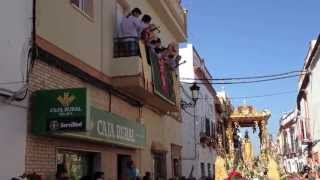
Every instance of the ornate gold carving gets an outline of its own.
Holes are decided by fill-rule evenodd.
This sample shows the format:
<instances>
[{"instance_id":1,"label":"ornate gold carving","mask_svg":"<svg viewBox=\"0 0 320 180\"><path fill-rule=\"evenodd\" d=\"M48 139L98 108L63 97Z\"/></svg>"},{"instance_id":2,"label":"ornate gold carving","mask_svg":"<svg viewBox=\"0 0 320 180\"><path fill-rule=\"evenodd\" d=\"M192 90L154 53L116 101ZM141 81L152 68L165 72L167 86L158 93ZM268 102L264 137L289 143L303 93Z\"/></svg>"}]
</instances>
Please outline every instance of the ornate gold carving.
<instances>
[{"instance_id":1,"label":"ornate gold carving","mask_svg":"<svg viewBox=\"0 0 320 180\"><path fill-rule=\"evenodd\" d=\"M232 111L231 118L242 117L267 117L271 115L270 111L268 110L261 111L257 111L256 109L249 105L238 106L233 112Z\"/></svg>"}]
</instances>

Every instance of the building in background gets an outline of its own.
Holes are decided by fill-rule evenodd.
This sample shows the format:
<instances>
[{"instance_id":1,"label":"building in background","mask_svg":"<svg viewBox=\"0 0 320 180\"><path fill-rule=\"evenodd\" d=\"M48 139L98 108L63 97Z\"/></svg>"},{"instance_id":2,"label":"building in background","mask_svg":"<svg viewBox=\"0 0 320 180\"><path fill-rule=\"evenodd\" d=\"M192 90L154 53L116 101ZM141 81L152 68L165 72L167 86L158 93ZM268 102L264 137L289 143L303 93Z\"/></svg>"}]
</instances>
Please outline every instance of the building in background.
<instances>
[{"instance_id":1,"label":"building in background","mask_svg":"<svg viewBox=\"0 0 320 180\"><path fill-rule=\"evenodd\" d=\"M173 42L177 43L186 41L186 12L181 6L179 0L162 0L152 1L130 0L70 0L64 1L40 0L36 3L36 39L37 53L31 75L29 87L33 95L31 107L29 113L30 118L27 139L26 171L39 173L45 179L52 179L59 170L66 169L70 177L78 178L85 175L90 175L96 171L102 171L108 180L121 179L127 175L129 161L133 160L141 175L147 171L151 172L154 179L166 179L181 175L182 125L179 110L179 93L176 72L169 71L167 65L160 70L160 64L153 51L146 51L146 45L137 39L130 40L118 38L118 30L121 19L127 15L130 10L136 7L140 8L143 14L149 14L152 18L152 23L160 27L161 33L158 34L164 47Z\"/></svg>"},{"instance_id":2,"label":"building in background","mask_svg":"<svg viewBox=\"0 0 320 180\"><path fill-rule=\"evenodd\" d=\"M227 144L226 131L227 123L231 114L233 111L233 106L232 106L230 98L227 95L226 91L225 90L217 92L217 94L215 103L216 115L217 119L216 126L216 135L217 135L216 139L221 138L222 142L223 148L225 151L227 148Z\"/></svg>"},{"instance_id":3,"label":"building in background","mask_svg":"<svg viewBox=\"0 0 320 180\"><path fill-rule=\"evenodd\" d=\"M179 52L185 62L185 63L179 66L181 88L181 103L182 125L183 142L182 157L182 175L186 177L193 177L197 178L206 177L214 178L214 163L216 155L214 140L215 134L216 113L215 108L216 94L215 90L210 83L211 75L207 69L204 60L199 55L192 44L181 45ZM200 88L198 98L194 99L194 95L192 93L192 89L195 85ZM202 80L194 80L196 79L204 79Z\"/></svg>"},{"instance_id":4,"label":"building in background","mask_svg":"<svg viewBox=\"0 0 320 180\"><path fill-rule=\"evenodd\" d=\"M319 112L320 102L319 94L320 86L319 82L320 78L320 67L319 63L320 53L320 34L318 38L319 39L311 41L307 54L304 61L304 65L298 83L297 108L292 112L284 115L280 120L280 127L277 139L278 154L282 155L282 160L284 168L289 172L297 172L301 171L304 165L307 165L308 158L312 158L314 164L308 165L313 167L319 165L319 156L320 146L319 142L320 138L320 116Z\"/></svg>"},{"instance_id":5,"label":"building in background","mask_svg":"<svg viewBox=\"0 0 320 180\"><path fill-rule=\"evenodd\" d=\"M26 142L27 130L27 124L28 88L27 84L29 67L31 66L32 46L32 27L33 13L32 12L33 0L2 0L0 3L0 20L2 23L0 37L0 120L0 179L9 179L23 174L25 169Z\"/></svg>"},{"instance_id":6,"label":"building in background","mask_svg":"<svg viewBox=\"0 0 320 180\"><path fill-rule=\"evenodd\" d=\"M298 88L299 92L297 98L298 119L300 126L300 130L301 138L305 147L308 152L308 156L313 158L315 164L319 164L320 142L319 144L320 136L320 113L319 109L320 105L320 98L319 94L320 90L320 64L319 60L320 56L320 34L317 40L312 41L309 48L308 52L306 56L303 68L304 73L300 76Z\"/></svg>"},{"instance_id":7,"label":"building in background","mask_svg":"<svg viewBox=\"0 0 320 180\"><path fill-rule=\"evenodd\" d=\"M302 142L300 138L300 128L297 114L296 110L289 113L283 115L280 120L280 127L278 135L278 143L279 150L278 152L281 158L282 163L286 172L290 173L294 173L301 172L302 169L304 164L305 164L304 159L304 155L302 147Z\"/></svg>"}]
</instances>

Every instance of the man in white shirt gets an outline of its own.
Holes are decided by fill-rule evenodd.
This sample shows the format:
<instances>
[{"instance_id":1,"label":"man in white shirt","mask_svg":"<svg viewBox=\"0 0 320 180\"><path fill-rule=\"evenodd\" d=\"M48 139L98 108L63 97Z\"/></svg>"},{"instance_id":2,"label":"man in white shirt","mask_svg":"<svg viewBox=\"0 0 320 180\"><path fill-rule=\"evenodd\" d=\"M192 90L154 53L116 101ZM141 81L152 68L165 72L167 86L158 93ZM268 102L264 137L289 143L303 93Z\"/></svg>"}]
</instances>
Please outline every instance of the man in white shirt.
<instances>
[{"instance_id":1,"label":"man in white shirt","mask_svg":"<svg viewBox=\"0 0 320 180\"><path fill-rule=\"evenodd\" d=\"M129 37L139 38L141 33L144 28L146 28L146 24L142 22L139 18L139 17L142 13L140 9L138 8L134 8L129 15L123 18L120 24L120 38Z\"/></svg>"}]
</instances>

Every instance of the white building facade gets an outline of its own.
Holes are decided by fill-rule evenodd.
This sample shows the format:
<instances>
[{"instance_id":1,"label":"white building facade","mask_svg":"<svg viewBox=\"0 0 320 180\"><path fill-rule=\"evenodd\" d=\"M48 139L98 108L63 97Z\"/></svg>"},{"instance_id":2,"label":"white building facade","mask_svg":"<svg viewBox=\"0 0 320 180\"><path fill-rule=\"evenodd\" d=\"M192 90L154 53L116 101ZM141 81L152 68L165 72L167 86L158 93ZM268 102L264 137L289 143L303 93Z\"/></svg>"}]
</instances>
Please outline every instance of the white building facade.
<instances>
[{"instance_id":1,"label":"white building facade","mask_svg":"<svg viewBox=\"0 0 320 180\"><path fill-rule=\"evenodd\" d=\"M301 172L302 169L306 159L305 160L304 146L302 145L301 132L301 128L299 123L298 112L299 111L295 110L282 116L280 120L280 128L278 136L278 143L279 149L278 153L281 155L282 159L282 165L283 165L286 172L291 173L296 173Z\"/></svg>"},{"instance_id":2,"label":"white building facade","mask_svg":"<svg viewBox=\"0 0 320 180\"><path fill-rule=\"evenodd\" d=\"M320 164L319 156L320 150L320 142L319 144L320 136L320 75L320 61L319 63L320 55L320 34L317 40L311 41L310 45L305 61L303 69L306 73L300 76L299 83L299 93L297 99L297 105L299 112L299 119L301 126L302 138L305 146L310 145L307 147L305 147L308 152L308 156L313 158L313 159L316 164Z\"/></svg>"},{"instance_id":3,"label":"white building facade","mask_svg":"<svg viewBox=\"0 0 320 180\"><path fill-rule=\"evenodd\" d=\"M33 0L2 0L0 3L0 21L2 25L1 27L0 40L0 123L0 179L9 179L23 174L25 170L25 155L27 127L27 96L27 76L31 58L33 13Z\"/></svg>"},{"instance_id":4,"label":"white building facade","mask_svg":"<svg viewBox=\"0 0 320 180\"><path fill-rule=\"evenodd\" d=\"M213 143L216 118L214 104L215 106L214 98L215 100L216 93L213 87L205 80L196 82L202 82L196 85L200 87L199 94L199 98L194 106L192 99L190 88L195 82L195 79L208 79L212 78L203 61L197 52L191 44L187 44L180 48L179 52L182 58L182 60L186 62L179 66L180 79L181 85L181 98L182 106L181 110L183 127L182 131L183 135L182 162L182 175L186 177L193 177L197 178L206 177L214 178L214 164L216 153Z\"/></svg>"}]
</instances>

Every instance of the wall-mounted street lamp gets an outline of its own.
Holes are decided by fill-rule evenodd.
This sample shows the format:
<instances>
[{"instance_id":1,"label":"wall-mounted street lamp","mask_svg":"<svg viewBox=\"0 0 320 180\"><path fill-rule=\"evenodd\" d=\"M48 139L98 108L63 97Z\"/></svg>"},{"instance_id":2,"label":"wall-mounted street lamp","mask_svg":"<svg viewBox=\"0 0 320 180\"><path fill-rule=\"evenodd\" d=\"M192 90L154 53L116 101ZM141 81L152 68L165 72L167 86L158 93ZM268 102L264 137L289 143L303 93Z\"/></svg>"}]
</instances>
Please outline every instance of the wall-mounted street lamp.
<instances>
[{"instance_id":1,"label":"wall-mounted street lamp","mask_svg":"<svg viewBox=\"0 0 320 180\"><path fill-rule=\"evenodd\" d=\"M181 103L181 108L185 109L183 108L193 107L195 106L197 101L199 97L199 94L200 88L196 83L192 83L194 84L190 87L192 102L186 102L182 100Z\"/></svg>"},{"instance_id":2,"label":"wall-mounted street lamp","mask_svg":"<svg viewBox=\"0 0 320 180\"><path fill-rule=\"evenodd\" d=\"M194 103L195 105L197 101L198 100L200 87L196 85L198 84L194 83L190 88L192 95L192 99Z\"/></svg>"}]
</instances>

